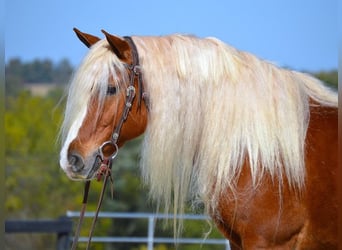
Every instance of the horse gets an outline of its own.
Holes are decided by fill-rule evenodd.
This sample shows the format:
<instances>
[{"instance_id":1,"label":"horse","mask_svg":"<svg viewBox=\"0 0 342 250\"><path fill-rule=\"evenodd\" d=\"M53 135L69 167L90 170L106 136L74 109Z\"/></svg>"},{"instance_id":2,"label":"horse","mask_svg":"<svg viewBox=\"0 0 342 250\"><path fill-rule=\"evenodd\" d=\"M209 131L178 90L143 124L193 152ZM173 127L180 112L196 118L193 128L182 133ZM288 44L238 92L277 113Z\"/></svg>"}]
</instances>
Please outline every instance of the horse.
<instances>
[{"instance_id":1,"label":"horse","mask_svg":"<svg viewBox=\"0 0 342 250\"><path fill-rule=\"evenodd\" d=\"M76 71L70 84L61 131L60 166L71 180L90 180L95 178L101 161L114 155L127 141L144 134L140 163L142 178L150 187L149 196L157 202L157 207L176 214L183 213L187 204L202 202L215 225L229 241L232 249L337 249L337 113L337 94L317 79L307 74L282 68L246 52L238 50L214 37L202 38L190 35L146 36L120 37L102 30L104 39L74 29L78 37L90 50Z\"/></svg>"}]
</instances>

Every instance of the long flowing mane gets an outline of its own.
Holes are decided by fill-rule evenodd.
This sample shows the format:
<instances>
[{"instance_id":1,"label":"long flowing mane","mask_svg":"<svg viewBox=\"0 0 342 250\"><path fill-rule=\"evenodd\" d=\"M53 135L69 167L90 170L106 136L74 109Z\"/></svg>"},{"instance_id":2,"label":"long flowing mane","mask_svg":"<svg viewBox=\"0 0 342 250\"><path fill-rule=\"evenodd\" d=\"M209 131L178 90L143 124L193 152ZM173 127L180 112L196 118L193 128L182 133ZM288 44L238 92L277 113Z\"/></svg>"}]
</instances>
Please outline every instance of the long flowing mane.
<instances>
[{"instance_id":1,"label":"long flowing mane","mask_svg":"<svg viewBox=\"0 0 342 250\"><path fill-rule=\"evenodd\" d=\"M237 178L246 160L249 165L254 185L258 185L263 175L267 173L280 180L285 177L294 188L301 189L305 182L304 145L310 112L310 100L329 106L337 106L337 95L328 89L319 81L307 75L278 68L247 53L239 51L213 38L202 39L190 36L175 35L162 37L133 37L138 50L143 73L144 86L150 97L150 108L148 124L143 145L141 164L144 180L149 184L151 195L168 213L172 205L174 214L181 213L187 200L201 198L209 209L217 204L220 193L229 187L234 192ZM80 127L92 95L98 93L100 101L105 95L109 76L112 76L119 88L128 80L122 62L112 53L106 40L102 40L93 46L73 79L70 89L62 132L63 141L72 141L77 134L69 133L70 138L66 138L66 132L73 128L75 132Z\"/></svg>"},{"instance_id":2,"label":"long flowing mane","mask_svg":"<svg viewBox=\"0 0 342 250\"><path fill-rule=\"evenodd\" d=\"M190 36L175 35L166 37L134 37L142 63L144 81L151 103L148 125L143 146L141 166L145 181L149 184L151 195L168 212L172 203L174 213L181 213L184 209L184 204L188 199L201 198L207 207L215 207L220 192L229 187L234 193L237 176L247 158L255 186L265 173L281 179L285 176L293 187L299 189L303 187L305 178L304 153L304 146L309 116L309 98L327 106L337 106L337 95L328 89L319 81L307 75L282 69L261 60L250 54L235 49L214 38L201 39Z\"/></svg>"}]
</instances>

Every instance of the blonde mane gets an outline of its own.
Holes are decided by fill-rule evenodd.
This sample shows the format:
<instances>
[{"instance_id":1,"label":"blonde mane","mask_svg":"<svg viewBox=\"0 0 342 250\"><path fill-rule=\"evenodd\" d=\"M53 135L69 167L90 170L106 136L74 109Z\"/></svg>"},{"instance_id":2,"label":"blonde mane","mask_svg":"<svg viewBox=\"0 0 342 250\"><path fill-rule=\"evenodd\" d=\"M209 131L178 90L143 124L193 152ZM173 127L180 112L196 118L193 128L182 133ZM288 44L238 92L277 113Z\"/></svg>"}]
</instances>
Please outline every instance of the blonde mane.
<instances>
[{"instance_id":1,"label":"blonde mane","mask_svg":"<svg viewBox=\"0 0 342 250\"><path fill-rule=\"evenodd\" d=\"M309 98L325 105L337 107L337 95L326 88L317 80L307 75L282 69L261 60L250 54L239 51L213 38L202 39L190 36L174 35L163 37L133 37L137 47L143 73L144 87L150 98L150 108L148 124L143 145L141 165L144 180L150 187L150 194L167 212L182 213L188 200L200 198L208 209L215 207L221 192L228 188L234 192L237 178L247 158L254 184L257 186L263 175L267 173L281 180L285 176L293 187L299 190L305 185L304 145L309 118ZM106 40L101 40L93 46L73 78L70 88L62 131L63 144L67 145L75 138L84 118L92 96L98 94L100 102L106 92L109 78L113 77L114 84L119 87L128 82L125 67L110 49ZM67 153L63 147L62 155Z\"/></svg>"},{"instance_id":2,"label":"blonde mane","mask_svg":"<svg viewBox=\"0 0 342 250\"><path fill-rule=\"evenodd\" d=\"M186 201L201 197L207 208L214 208L221 192L228 188L234 192L236 180L246 159L248 161L255 186L265 173L280 179L285 175L292 186L300 190L304 185L305 176L304 153L304 145L309 117L309 97L325 105L337 106L337 95L323 86L319 81L307 75L282 69L261 60L250 54L238 51L214 38L201 39L189 36L174 35L166 37L133 37L138 49L142 66L145 87L150 96L151 108L143 147L141 164L144 180L150 187L150 194L168 213L173 203L172 213L183 213Z\"/></svg>"}]
</instances>

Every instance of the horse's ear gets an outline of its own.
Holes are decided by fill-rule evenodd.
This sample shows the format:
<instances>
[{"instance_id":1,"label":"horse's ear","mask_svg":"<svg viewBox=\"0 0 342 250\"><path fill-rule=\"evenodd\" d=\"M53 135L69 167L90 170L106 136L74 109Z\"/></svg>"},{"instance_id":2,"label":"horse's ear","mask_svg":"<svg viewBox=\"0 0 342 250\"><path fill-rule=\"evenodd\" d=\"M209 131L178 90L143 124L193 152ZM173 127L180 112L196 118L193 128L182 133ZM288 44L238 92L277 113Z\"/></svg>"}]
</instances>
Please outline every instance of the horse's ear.
<instances>
[{"instance_id":1,"label":"horse's ear","mask_svg":"<svg viewBox=\"0 0 342 250\"><path fill-rule=\"evenodd\" d=\"M73 29L79 39L89 48L98 41L101 39L97 37L86 33L84 33L80 31L76 28Z\"/></svg>"},{"instance_id":2,"label":"horse's ear","mask_svg":"<svg viewBox=\"0 0 342 250\"><path fill-rule=\"evenodd\" d=\"M130 47L127 41L124 39L120 37L112 35L103 30L101 30L104 34L113 51L119 59L126 61L130 59Z\"/></svg>"}]
</instances>

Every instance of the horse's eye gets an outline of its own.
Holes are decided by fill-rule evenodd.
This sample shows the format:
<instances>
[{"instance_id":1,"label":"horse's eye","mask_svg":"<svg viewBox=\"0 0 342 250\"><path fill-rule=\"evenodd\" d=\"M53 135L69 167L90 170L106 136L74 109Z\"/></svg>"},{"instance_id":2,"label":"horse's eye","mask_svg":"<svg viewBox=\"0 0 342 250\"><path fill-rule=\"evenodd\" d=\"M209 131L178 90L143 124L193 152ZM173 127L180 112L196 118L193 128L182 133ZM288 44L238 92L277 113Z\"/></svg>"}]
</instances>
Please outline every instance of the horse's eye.
<instances>
[{"instance_id":1,"label":"horse's eye","mask_svg":"<svg viewBox=\"0 0 342 250\"><path fill-rule=\"evenodd\" d=\"M117 92L117 88L114 86L108 86L107 91L107 95L115 95Z\"/></svg>"}]
</instances>

